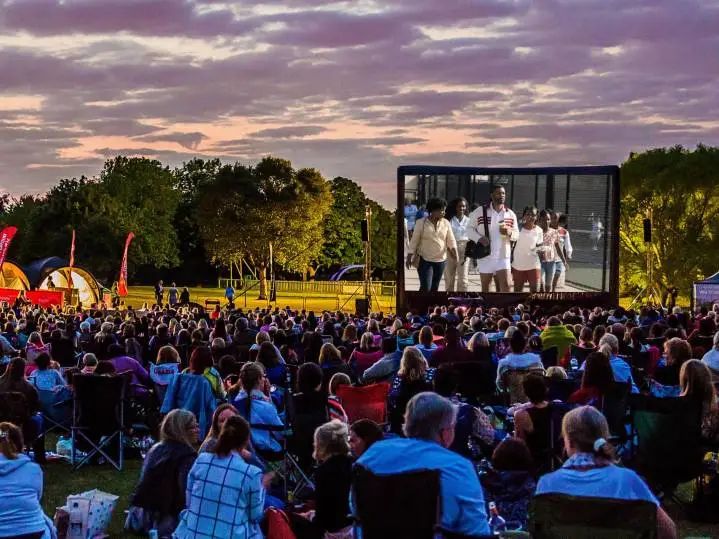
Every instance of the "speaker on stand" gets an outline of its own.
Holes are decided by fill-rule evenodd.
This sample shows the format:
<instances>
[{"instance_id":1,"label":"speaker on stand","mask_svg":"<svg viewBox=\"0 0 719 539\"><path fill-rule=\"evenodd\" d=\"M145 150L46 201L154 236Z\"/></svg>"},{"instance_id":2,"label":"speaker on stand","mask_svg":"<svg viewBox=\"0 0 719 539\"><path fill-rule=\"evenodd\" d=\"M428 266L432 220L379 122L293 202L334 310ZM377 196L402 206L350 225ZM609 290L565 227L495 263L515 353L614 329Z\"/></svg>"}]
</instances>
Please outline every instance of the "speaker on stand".
<instances>
[{"instance_id":1,"label":"speaker on stand","mask_svg":"<svg viewBox=\"0 0 719 539\"><path fill-rule=\"evenodd\" d=\"M368 316L370 311L369 306L369 298L355 298L355 311L357 315L364 317Z\"/></svg>"},{"instance_id":2,"label":"speaker on stand","mask_svg":"<svg viewBox=\"0 0 719 539\"><path fill-rule=\"evenodd\" d=\"M644 243L652 243L652 224L651 219L645 218L643 221L643 237Z\"/></svg>"}]
</instances>

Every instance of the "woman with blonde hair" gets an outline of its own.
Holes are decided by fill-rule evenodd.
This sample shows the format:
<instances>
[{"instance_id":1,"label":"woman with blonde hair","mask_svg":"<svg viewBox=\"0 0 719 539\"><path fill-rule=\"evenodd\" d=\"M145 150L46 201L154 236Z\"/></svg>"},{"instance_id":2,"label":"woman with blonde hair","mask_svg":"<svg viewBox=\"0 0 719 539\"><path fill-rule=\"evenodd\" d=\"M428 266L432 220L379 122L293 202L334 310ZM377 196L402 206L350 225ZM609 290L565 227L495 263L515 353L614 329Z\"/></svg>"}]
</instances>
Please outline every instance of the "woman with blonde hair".
<instances>
[{"instance_id":1,"label":"woman with blonde hair","mask_svg":"<svg viewBox=\"0 0 719 539\"><path fill-rule=\"evenodd\" d=\"M401 319L400 318L396 318L392 324L390 333L392 334L390 335L396 336L397 332L404 327Z\"/></svg>"},{"instance_id":2,"label":"woman with blonde hair","mask_svg":"<svg viewBox=\"0 0 719 539\"><path fill-rule=\"evenodd\" d=\"M546 474L539 479L536 495L551 494L561 494L578 497L607 498L623 500L642 500L655 504L657 508L657 537L661 539L676 538L676 528L671 519L661 507L658 500L640 477L633 471L616 465L614 449L607 440L610 436L608 424L601 412L590 406L583 406L572 410L565 415L562 422L562 433L566 452L569 457L559 470Z\"/></svg>"},{"instance_id":3,"label":"woman with blonde hair","mask_svg":"<svg viewBox=\"0 0 719 539\"><path fill-rule=\"evenodd\" d=\"M427 361L419 349L413 346L405 348L402 357L399 370L392 380L389 396L390 420L392 431L401 435L401 428L404 421L404 415L407 404L412 397L421 392L433 390L432 383L436 369L428 367Z\"/></svg>"},{"instance_id":4,"label":"woman with blonde hair","mask_svg":"<svg viewBox=\"0 0 719 539\"><path fill-rule=\"evenodd\" d=\"M198 444L199 426L193 413L182 409L174 409L166 416L160 427L160 441L151 448L145 457L138 485L132 498L125 527L137 533L146 533L155 528L161 538L169 538L179 522L180 513L185 506L185 498L188 474L197 456L196 448Z\"/></svg>"},{"instance_id":5,"label":"woman with blonde hair","mask_svg":"<svg viewBox=\"0 0 719 539\"><path fill-rule=\"evenodd\" d=\"M467 345L467 349L472 352L474 360L489 362L492 358L492 354L488 337L484 332L478 331L473 334Z\"/></svg>"},{"instance_id":6,"label":"woman with blonde hair","mask_svg":"<svg viewBox=\"0 0 719 539\"><path fill-rule=\"evenodd\" d=\"M489 341L485 333L480 331L473 334L468 343L468 349L473 352L480 348L485 348L489 349L490 345Z\"/></svg>"},{"instance_id":7,"label":"woman with blonde hair","mask_svg":"<svg viewBox=\"0 0 719 539\"><path fill-rule=\"evenodd\" d=\"M360 343L358 347L354 349L349 359L349 365L357 378L361 378L365 371L383 356L382 349L375 346L374 339L374 335L368 331L363 333L360 339Z\"/></svg>"},{"instance_id":8,"label":"woman with blonde hair","mask_svg":"<svg viewBox=\"0 0 719 539\"><path fill-rule=\"evenodd\" d=\"M680 371L680 396L690 399L702 408L702 437L713 443L719 440L719 409L716 391L712 379L712 373L705 363L696 359L691 359L683 364Z\"/></svg>"},{"instance_id":9,"label":"woman with blonde hair","mask_svg":"<svg viewBox=\"0 0 719 539\"><path fill-rule=\"evenodd\" d=\"M352 477L352 460L350 456L348 425L338 421L331 421L318 427L314 434L314 448L313 457L318 464L315 473L315 510L293 516L293 528L299 539L348 539L353 537L351 521L348 517L349 513L349 495Z\"/></svg>"}]
</instances>

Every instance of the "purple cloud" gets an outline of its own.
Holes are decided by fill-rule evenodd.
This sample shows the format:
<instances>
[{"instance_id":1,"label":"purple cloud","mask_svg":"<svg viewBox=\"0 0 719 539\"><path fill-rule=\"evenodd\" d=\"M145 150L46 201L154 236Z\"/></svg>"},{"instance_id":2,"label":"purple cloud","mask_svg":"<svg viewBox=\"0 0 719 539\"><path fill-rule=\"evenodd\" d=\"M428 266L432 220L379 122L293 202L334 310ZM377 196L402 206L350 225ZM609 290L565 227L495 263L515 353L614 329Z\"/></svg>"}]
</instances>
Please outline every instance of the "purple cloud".
<instances>
[{"instance_id":1,"label":"purple cloud","mask_svg":"<svg viewBox=\"0 0 719 539\"><path fill-rule=\"evenodd\" d=\"M64 2L53 0L13 0L5 2L0 19L5 27L17 30L24 30L36 35L61 35L66 33L107 34L122 31L145 36L169 36L180 35L208 37L225 34L237 34L251 29L254 25L248 20L238 21L229 10L225 9L201 13L192 2L173 0L71 0Z\"/></svg>"},{"instance_id":2,"label":"purple cloud","mask_svg":"<svg viewBox=\"0 0 719 539\"><path fill-rule=\"evenodd\" d=\"M196 155L251 162L271 153L292 159L297 166L318 167L326 176L345 175L361 181L372 196L393 207L393 177L397 165L413 163L508 165L618 163L631 152L658 145L719 144L719 131L713 121L719 112L719 16L714 0L692 0L677 8L676 0L587 0L580 3L558 0L543 2L492 0L399 0L383 3L318 2L310 1L250 0L239 3L209 0L0 0L0 185L14 193L42 191L62 176L98 173L104 158L123 152L152 155L173 166Z\"/></svg>"}]
</instances>

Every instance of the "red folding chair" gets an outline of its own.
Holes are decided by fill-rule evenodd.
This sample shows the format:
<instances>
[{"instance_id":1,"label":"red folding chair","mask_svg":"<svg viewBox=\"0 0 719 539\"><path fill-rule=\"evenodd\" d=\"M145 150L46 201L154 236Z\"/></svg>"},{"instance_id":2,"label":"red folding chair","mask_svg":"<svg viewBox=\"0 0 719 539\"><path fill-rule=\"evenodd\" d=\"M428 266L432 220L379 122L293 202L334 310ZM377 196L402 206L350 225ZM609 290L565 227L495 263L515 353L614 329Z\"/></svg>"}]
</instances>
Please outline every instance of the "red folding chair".
<instances>
[{"instance_id":1,"label":"red folding chair","mask_svg":"<svg viewBox=\"0 0 719 539\"><path fill-rule=\"evenodd\" d=\"M381 425L387 423L387 400L390 388L389 383L384 382L365 386L356 386L342 385L337 388L337 395L347 415L350 424L360 419L369 419Z\"/></svg>"}]
</instances>

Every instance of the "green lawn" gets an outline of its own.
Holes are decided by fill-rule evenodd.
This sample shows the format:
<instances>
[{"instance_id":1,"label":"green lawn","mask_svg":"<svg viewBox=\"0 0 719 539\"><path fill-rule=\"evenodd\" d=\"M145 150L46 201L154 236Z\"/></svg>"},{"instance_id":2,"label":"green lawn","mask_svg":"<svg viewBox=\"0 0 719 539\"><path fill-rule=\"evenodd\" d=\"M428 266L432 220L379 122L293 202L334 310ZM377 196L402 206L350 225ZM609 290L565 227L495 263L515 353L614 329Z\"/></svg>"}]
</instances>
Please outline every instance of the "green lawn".
<instances>
[{"instance_id":1,"label":"green lawn","mask_svg":"<svg viewBox=\"0 0 719 539\"><path fill-rule=\"evenodd\" d=\"M46 514L52 518L57 507L64 505L68 495L81 493L95 488L119 496L118 504L114 512L108 533L111 538L134 537L124 532L123 527L125 516L124 512L128 506L130 497L138 479L141 467L141 460L126 460L122 472L117 471L109 465L89 465L74 472L69 463L62 461L48 463L44 468L44 485L43 506ZM55 438L49 435L46 445L49 450L54 446Z\"/></svg>"},{"instance_id":2,"label":"green lawn","mask_svg":"<svg viewBox=\"0 0 719 539\"><path fill-rule=\"evenodd\" d=\"M355 305L353 296L347 295L331 297L307 294L304 298L298 295L280 295L272 306L282 307L289 306L293 309L302 309L319 311L340 309L354 312ZM128 295L123 301L134 308L139 308L146 302L150 307L154 302L154 290L152 286L129 286ZM214 288L190 287L190 293L191 301L204 306L206 300L220 300L224 306L224 289ZM257 300L257 290L253 290L245 296L239 296L234 299L236 307L245 309L266 308L269 303L265 300ZM395 299L386 295L373 299L372 311L394 312Z\"/></svg>"}]
</instances>

